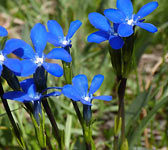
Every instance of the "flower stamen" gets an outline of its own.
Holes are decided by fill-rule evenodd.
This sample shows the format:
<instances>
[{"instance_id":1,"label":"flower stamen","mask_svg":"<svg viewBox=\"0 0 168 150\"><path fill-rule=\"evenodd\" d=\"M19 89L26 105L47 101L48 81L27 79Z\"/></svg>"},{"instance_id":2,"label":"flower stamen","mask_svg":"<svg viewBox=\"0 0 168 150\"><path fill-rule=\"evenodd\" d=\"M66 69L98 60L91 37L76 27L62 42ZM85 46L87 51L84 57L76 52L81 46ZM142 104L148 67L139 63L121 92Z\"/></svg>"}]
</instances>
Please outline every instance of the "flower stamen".
<instances>
[{"instance_id":1,"label":"flower stamen","mask_svg":"<svg viewBox=\"0 0 168 150\"><path fill-rule=\"evenodd\" d=\"M36 56L34 63L38 65L39 66L41 66L43 64L44 60L44 59L45 58Z\"/></svg>"}]
</instances>

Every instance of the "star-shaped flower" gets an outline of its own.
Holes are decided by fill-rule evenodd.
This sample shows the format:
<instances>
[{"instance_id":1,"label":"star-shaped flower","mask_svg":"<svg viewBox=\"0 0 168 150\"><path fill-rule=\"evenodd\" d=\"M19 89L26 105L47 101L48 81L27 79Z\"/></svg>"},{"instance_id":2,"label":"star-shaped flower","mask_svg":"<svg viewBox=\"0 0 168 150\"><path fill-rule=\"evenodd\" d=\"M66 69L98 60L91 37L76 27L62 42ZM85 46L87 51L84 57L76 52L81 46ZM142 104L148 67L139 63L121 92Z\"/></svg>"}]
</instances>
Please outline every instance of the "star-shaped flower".
<instances>
[{"instance_id":1,"label":"star-shaped flower","mask_svg":"<svg viewBox=\"0 0 168 150\"><path fill-rule=\"evenodd\" d=\"M104 41L109 40L110 46L114 49L119 49L123 47L124 43L123 39L119 36L117 32L118 26L118 24L113 24L113 27L111 27L111 25L109 21L108 21L106 17L105 17L99 13L94 12L89 14L89 20L92 25L97 29L99 29L99 31L97 31L89 35L87 39L89 42L100 43Z\"/></svg>"},{"instance_id":2,"label":"star-shaped flower","mask_svg":"<svg viewBox=\"0 0 168 150\"><path fill-rule=\"evenodd\" d=\"M31 102L32 102L33 106L34 116L38 124L40 124L39 121L40 123L39 113L42 114L41 103L42 98L44 98L52 96L57 96L61 95L61 92L58 91L52 92L48 94L43 94L47 91L45 90L52 89L50 88L48 88L44 90L45 91L41 93L37 92L36 87L34 81L34 79L32 78L28 79L27 79L20 82L20 85L22 89L22 91L13 91L5 93L3 96L4 99L8 99L13 100L24 103ZM51 88L57 89L61 89L62 88L53 87Z\"/></svg>"},{"instance_id":3,"label":"star-shaped flower","mask_svg":"<svg viewBox=\"0 0 168 150\"><path fill-rule=\"evenodd\" d=\"M104 76L99 74L99 75L94 76L94 77L91 84L89 91L88 90L88 81L86 76L81 74L76 76L72 79L72 85L65 85L63 88L62 93L67 97L75 101L79 101L85 105L87 105L91 106L92 104L92 100L94 99L98 99L108 101L112 100L112 96L93 96L93 95L100 87L104 79Z\"/></svg>"},{"instance_id":4,"label":"star-shaped flower","mask_svg":"<svg viewBox=\"0 0 168 150\"><path fill-rule=\"evenodd\" d=\"M8 35L8 33L6 29L2 26L0 26L0 37L4 37Z\"/></svg>"},{"instance_id":5,"label":"star-shaped flower","mask_svg":"<svg viewBox=\"0 0 168 150\"><path fill-rule=\"evenodd\" d=\"M28 76L34 73L38 67L42 66L44 67L46 71L55 76L59 77L63 75L63 69L58 65L59 64L46 62L46 59L58 59L62 60L66 62L71 62L72 60L71 56L70 55L67 51L62 48L55 48L48 53L47 55L44 53L43 52L46 46L47 42L47 32L45 26L39 23L37 23L32 29L30 35L35 51L35 53L31 46L22 40L18 39L11 39L10 41L12 49L16 49L15 50L13 53L20 57L24 59L23 61L22 59L23 69L20 75L21 76Z\"/></svg>"},{"instance_id":6,"label":"star-shaped flower","mask_svg":"<svg viewBox=\"0 0 168 150\"><path fill-rule=\"evenodd\" d=\"M60 25L57 21L53 20L49 20L47 24L49 32L48 33L48 42L52 44L57 47L61 47L64 48L68 46L69 47L71 47L71 39L77 30L78 30L82 23L78 20L71 22L68 32L68 33L65 37L64 35L62 27Z\"/></svg>"},{"instance_id":7,"label":"star-shaped flower","mask_svg":"<svg viewBox=\"0 0 168 150\"><path fill-rule=\"evenodd\" d=\"M155 10L158 6L158 2L154 1L155 2L151 2L145 5L139 10L137 14L133 14L133 6L131 0L117 0L117 9L106 9L104 12L105 16L111 21L114 23L115 23L119 24L118 31L119 36L123 37L127 37L133 34L133 27L136 25L152 33L157 32L157 28L153 25L149 23L143 23L144 20L142 20L143 18Z\"/></svg>"},{"instance_id":8,"label":"star-shaped flower","mask_svg":"<svg viewBox=\"0 0 168 150\"><path fill-rule=\"evenodd\" d=\"M4 99L8 99L17 101L25 103L28 102L40 101L43 99L41 98L52 96L57 96L61 95L61 92L57 91L47 94L43 94L47 89L42 93L40 93L36 91L36 87L34 81L34 79L32 78L28 79L27 79L20 82L20 85L22 89L22 91L13 91L5 93L3 96ZM56 88L55 86L55 89L59 89L61 88ZM49 87L48 89L50 89Z\"/></svg>"}]
</instances>

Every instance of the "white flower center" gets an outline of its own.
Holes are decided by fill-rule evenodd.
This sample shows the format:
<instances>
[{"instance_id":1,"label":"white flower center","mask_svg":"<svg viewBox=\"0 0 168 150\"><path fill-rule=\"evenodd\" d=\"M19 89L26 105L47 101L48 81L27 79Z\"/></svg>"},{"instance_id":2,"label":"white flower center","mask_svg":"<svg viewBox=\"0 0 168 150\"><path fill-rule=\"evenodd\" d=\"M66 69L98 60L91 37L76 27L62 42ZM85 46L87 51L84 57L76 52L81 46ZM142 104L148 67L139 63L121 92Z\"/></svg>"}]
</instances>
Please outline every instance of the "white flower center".
<instances>
[{"instance_id":1,"label":"white flower center","mask_svg":"<svg viewBox=\"0 0 168 150\"><path fill-rule=\"evenodd\" d=\"M0 56L0 62L4 62L5 58L1 53Z\"/></svg>"},{"instance_id":2,"label":"white flower center","mask_svg":"<svg viewBox=\"0 0 168 150\"><path fill-rule=\"evenodd\" d=\"M118 33L115 33L112 35L117 36L118 36Z\"/></svg>"},{"instance_id":3,"label":"white flower center","mask_svg":"<svg viewBox=\"0 0 168 150\"><path fill-rule=\"evenodd\" d=\"M36 91L35 95L33 94L31 94L28 96L34 99L39 100L41 98L41 94L37 92Z\"/></svg>"},{"instance_id":4,"label":"white flower center","mask_svg":"<svg viewBox=\"0 0 168 150\"><path fill-rule=\"evenodd\" d=\"M38 64L38 66L41 66L43 64L44 60L44 59L45 58L36 56L34 63Z\"/></svg>"},{"instance_id":5,"label":"white flower center","mask_svg":"<svg viewBox=\"0 0 168 150\"><path fill-rule=\"evenodd\" d=\"M65 39L62 43L63 45L67 45L68 43L67 39L66 41Z\"/></svg>"},{"instance_id":6,"label":"white flower center","mask_svg":"<svg viewBox=\"0 0 168 150\"><path fill-rule=\"evenodd\" d=\"M68 38L68 41L66 37L64 37L60 42L62 46L63 47L65 47L71 44L69 43L71 42Z\"/></svg>"},{"instance_id":7,"label":"white flower center","mask_svg":"<svg viewBox=\"0 0 168 150\"><path fill-rule=\"evenodd\" d=\"M133 25L134 21L133 19L129 19L131 20L127 20L127 24L129 25Z\"/></svg>"},{"instance_id":8,"label":"white flower center","mask_svg":"<svg viewBox=\"0 0 168 150\"><path fill-rule=\"evenodd\" d=\"M83 100L90 102L91 98L89 96L87 96L83 98L85 99Z\"/></svg>"}]
</instances>

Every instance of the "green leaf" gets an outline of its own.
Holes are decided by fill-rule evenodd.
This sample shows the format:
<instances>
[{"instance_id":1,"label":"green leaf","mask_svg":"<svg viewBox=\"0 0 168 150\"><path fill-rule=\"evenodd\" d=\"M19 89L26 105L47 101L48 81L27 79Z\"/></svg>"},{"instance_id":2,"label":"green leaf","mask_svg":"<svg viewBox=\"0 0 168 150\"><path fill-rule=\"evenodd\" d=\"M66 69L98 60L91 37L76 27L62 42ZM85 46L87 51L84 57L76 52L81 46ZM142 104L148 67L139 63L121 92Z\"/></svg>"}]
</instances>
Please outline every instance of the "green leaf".
<instances>
[{"instance_id":1,"label":"green leaf","mask_svg":"<svg viewBox=\"0 0 168 150\"><path fill-rule=\"evenodd\" d=\"M151 110L150 111L146 117L142 120L140 124L133 133L131 137L128 139L129 147L131 149L133 149L133 147L139 136L140 136L144 129L150 122L156 114L160 108L164 107L167 102L168 104L168 96L163 98L155 105L155 107Z\"/></svg>"},{"instance_id":2,"label":"green leaf","mask_svg":"<svg viewBox=\"0 0 168 150\"><path fill-rule=\"evenodd\" d=\"M148 97L150 93L149 90L147 93L146 91L141 93L136 97L136 98L129 106L126 112L125 120L126 122L125 121L126 127L126 136L127 134L127 137L130 132L131 129L132 131L132 126L130 126L135 124L133 123L136 123L139 118L139 116L143 107L147 104L148 98Z\"/></svg>"},{"instance_id":3,"label":"green leaf","mask_svg":"<svg viewBox=\"0 0 168 150\"><path fill-rule=\"evenodd\" d=\"M72 122L72 115L68 114L67 117L65 128L65 145L66 149L69 149L71 138L70 140L71 136ZM70 108L72 108L72 102L70 105Z\"/></svg>"}]
</instances>

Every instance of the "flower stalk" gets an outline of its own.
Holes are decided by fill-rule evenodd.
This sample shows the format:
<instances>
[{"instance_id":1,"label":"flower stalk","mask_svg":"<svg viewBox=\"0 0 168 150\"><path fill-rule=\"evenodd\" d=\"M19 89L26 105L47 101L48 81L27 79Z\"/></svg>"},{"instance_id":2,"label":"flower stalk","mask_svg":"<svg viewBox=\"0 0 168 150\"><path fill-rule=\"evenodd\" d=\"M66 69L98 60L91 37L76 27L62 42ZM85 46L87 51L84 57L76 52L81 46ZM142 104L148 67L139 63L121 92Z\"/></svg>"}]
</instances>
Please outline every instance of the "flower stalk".
<instances>
[{"instance_id":1,"label":"flower stalk","mask_svg":"<svg viewBox=\"0 0 168 150\"><path fill-rule=\"evenodd\" d=\"M90 123L91 125L91 122L87 123L89 122L85 121L85 117L84 114L82 118L82 115L76 102L72 100L71 100L73 104L73 106L74 108L79 121L82 127L84 139L85 140L86 150L95 150L95 146L92 136L92 129ZM72 82L72 76L73 76L71 63L69 63L62 61L64 73L64 77L65 77L66 84L71 84ZM66 47L65 49L70 55L70 51L69 47Z\"/></svg>"},{"instance_id":2,"label":"flower stalk","mask_svg":"<svg viewBox=\"0 0 168 150\"><path fill-rule=\"evenodd\" d=\"M125 111L124 98L126 86L126 82L127 80L126 78L118 77L118 82L120 82L120 84L118 90L119 105L118 116L118 118L121 118L121 123L122 121L121 126L121 145L124 141L125 137Z\"/></svg>"},{"instance_id":3,"label":"flower stalk","mask_svg":"<svg viewBox=\"0 0 168 150\"><path fill-rule=\"evenodd\" d=\"M61 137L59 129L53 114L50 107L48 102L47 99L48 98L43 98L42 100L42 104L44 108L44 109L46 112L52 126L54 133L54 135L57 140L59 149L62 150L64 149L64 146L63 141ZM43 67L39 67L38 69L37 67L36 74L35 72L34 77L37 88L38 91L41 92L45 89L46 89L47 85L46 84L47 78L47 74L46 74L44 69Z\"/></svg>"},{"instance_id":4,"label":"flower stalk","mask_svg":"<svg viewBox=\"0 0 168 150\"><path fill-rule=\"evenodd\" d=\"M17 140L22 149L25 150L26 148L26 146L20 131L19 128L19 127L16 123L14 119L10 110L10 108L6 99L3 98L4 91L3 88L2 84L2 80L0 77L0 96L6 112L10 121L11 124L13 128L14 134L17 138Z\"/></svg>"}]
</instances>

